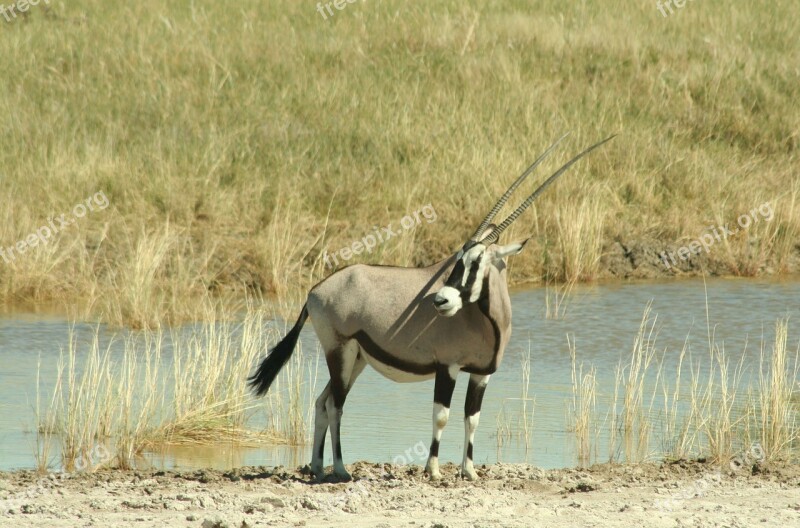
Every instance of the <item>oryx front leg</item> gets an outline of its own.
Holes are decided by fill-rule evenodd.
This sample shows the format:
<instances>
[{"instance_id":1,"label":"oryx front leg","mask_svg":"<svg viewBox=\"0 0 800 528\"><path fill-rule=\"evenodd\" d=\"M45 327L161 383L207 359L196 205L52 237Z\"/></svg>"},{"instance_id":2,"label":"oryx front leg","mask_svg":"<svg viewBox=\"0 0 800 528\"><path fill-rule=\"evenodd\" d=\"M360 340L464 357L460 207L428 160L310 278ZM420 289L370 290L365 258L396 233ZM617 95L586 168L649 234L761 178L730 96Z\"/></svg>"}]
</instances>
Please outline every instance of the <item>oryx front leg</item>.
<instances>
[{"instance_id":1,"label":"oryx front leg","mask_svg":"<svg viewBox=\"0 0 800 528\"><path fill-rule=\"evenodd\" d=\"M473 460L473 450L474 434L479 422L480 411L485 390L490 377L489 375L481 375L471 374L465 400L465 427L464 454L461 469L461 476L475 481L478 477L474 469Z\"/></svg>"},{"instance_id":2,"label":"oryx front leg","mask_svg":"<svg viewBox=\"0 0 800 528\"><path fill-rule=\"evenodd\" d=\"M448 420L452 396L455 385L456 377L460 369L457 365L449 367L442 365L437 368L435 380L434 395L433 418L433 436L431 444L429 456L425 470L433 481L441 478L438 460L438 454L441 437Z\"/></svg>"},{"instance_id":3,"label":"oryx front leg","mask_svg":"<svg viewBox=\"0 0 800 528\"><path fill-rule=\"evenodd\" d=\"M341 422L345 400L357 377L363 371L366 361L361 354L357 342L351 341L337 349L325 355L331 377L330 384L330 396L326 401L326 407L330 431L334 465L334 474L341 479L350 480L351 478L344 465L343 461L340 436Z\"/></svg>"}]
</instances>

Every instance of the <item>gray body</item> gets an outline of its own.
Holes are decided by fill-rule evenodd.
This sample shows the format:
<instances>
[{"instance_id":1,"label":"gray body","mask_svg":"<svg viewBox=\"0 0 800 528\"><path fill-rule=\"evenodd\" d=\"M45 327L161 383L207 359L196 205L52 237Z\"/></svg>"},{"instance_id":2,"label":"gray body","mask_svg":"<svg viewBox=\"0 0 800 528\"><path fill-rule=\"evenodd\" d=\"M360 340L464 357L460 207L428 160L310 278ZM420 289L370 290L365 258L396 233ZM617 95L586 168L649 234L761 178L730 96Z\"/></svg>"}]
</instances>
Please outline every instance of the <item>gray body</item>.
<instances>
[{"instance_id":1,"label":"gray body","mask_svg":"<svg viewBox=\"0 0 800 528\"><path fill-rule=\"evenodd\" d=\"M314 287L309 294L307 304L312 323L324 349L333 351L351 339L357 341L369 364L392 381L415 381L434 377L438 365L459 366L460 370L478 374L490 374L497 370L510 334L511 322L511 307L506 287L505 270L490 266L486 279L490 285L482 302L466 305L455 317L440 317L433 303L434 295L442 288L455 259L451 257L428 267L408 268L356 265L341 270Z\"/></svg>"}]
</instances>

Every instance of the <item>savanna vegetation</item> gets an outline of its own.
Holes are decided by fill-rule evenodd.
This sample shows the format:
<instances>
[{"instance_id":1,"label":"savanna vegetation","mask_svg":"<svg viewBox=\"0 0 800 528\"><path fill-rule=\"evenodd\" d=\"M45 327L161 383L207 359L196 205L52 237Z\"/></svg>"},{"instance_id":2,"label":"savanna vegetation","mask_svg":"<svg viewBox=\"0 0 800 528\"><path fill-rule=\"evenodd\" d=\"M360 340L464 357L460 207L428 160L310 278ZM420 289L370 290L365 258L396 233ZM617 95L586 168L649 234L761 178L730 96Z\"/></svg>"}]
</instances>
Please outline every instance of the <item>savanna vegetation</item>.
<instances>
[{"instance_id":1,"label":"savanna vegetation","mask_svg":"<svg viewBox=\"0 0 800 528\"><path fill-rule=\"evenodd\" d=\"M252 293L291 297L330 272L323 262L325 251L335 251L429 203L438 218L348 261L419 265L440 259L459 246L495 198L530 161L565 130L573 133L537 177L586 145L615 132L620 136L577 166L512 227L506 239L534 236L526 252L511 264L512 281L570 281L694 271L747 275L795 271L800 215L796 206L800 113L800 45L796 37L796 3L790 0L761 4L694 2L664 18L652 1L602 2L357 1L325 19L312 2L262 1L168 3L151 1L122 3L88 1L42 3L0 29L0 129L4 138L0 156L0 244L7 249L100 190L108 196L110 207L87 215L48 241L0 264L0 300L7 302L67 301L110 322L141 327L203 316L206 296ZM657 256L697 238L711 225L724 225L767 201L774 207L774 219L758 223L669 271Z\"/></svg>"},{"instance_id":2,"label":"savanna vegetation","mask_svg":"<svg viewBox=\"0 0 800 528\"><path fill-rule=\"evenodd\" d=\"M584 2L502 0L364 1L323 17L313 1L263 0L170 2L41 1L8 24L0 18L0 212L0 303L53 303L70 307L72 316L146 330L123 343L121 357L95 339L82 349L70 338L55 393L40 395L38 454L45 469L53 435L66 468L102 439L114 438L117 465L130 467L141 450L163 443L270 440L302 443L306 435L302 362L291 366L273 400L268 431L250 432L245 421L254 404L242 383L254 361L277 335L263 334L264 314L251 306L243 311L220 309L221 299L275 295L286 307L329 272L325 256L428 205L437 217L346 261L407 265L427 265L455 251L515 176L564 131L573 132L534 179L540 179L585 146L616 132L618 137L571 170L507 231L505 239L532 237L525 252L510 263L512 282L572 283L607 278L693 273L748 275L796 272L799 264L800 42L797 38L797 3L692 2L664 18L652 0ZM702 376L687 363L682 385L647 384L645 373L658 371L646 313L628 365L620 365L614 397L609 456L637 461L650 453L652 394L660 394L670 445L661 452L679 457L705 453L724 461L750 439L777 456L796 445L796 351L787 345L787 326L779 322L776 343L765 343L760 376L748 394L734 392L736 369L709 338L708 368ZM594 370L575 365L572 420L582 460L598 460ZM765 203L774 214L716 244L707 252L668 270L658 256L697 239L711 226L729 225ZM170 334L163 323L201 321L196 337L171 343L171 355L161 355ZM50 238L34 237L62 213L75 221ZM102 192L108 206L76 215L76 207ZM557 292L551 311L557 318L565 297ZM237 327L220 326L222 319L238 319Z\"/></svg>"}]
</instances>

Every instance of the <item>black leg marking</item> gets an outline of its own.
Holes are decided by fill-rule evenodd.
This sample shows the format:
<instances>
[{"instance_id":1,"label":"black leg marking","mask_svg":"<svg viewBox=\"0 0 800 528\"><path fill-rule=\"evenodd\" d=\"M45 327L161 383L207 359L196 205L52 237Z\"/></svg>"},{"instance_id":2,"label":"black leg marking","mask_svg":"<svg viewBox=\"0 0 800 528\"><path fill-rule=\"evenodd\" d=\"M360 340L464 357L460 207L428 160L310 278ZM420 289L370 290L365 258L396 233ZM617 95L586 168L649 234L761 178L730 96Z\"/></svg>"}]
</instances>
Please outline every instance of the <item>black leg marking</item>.
<instances>
[{"instance_id":1,"label":"black leg marking","mask_svg":"<svg viewBox=\"0 0 800 528\"><path fill-rule=\"evenodd\" d=\"M339 434L336 435L339 436L339 441L336 442L336 450L335 455L338 460L342 460L343 456L342 455L341 443ZM341 431L337 430L337 434ZM341 416L340 419L341 421Z\"/></svg>"},{"instance_id":2,"label":"black leg marking","mask_svg":"<svg viewBox=\"0 0 800 528\"><path fill-rule=\"evenodd\" d=\"M480 384L474 380L474 376L471 376L468 386L465 402L465 418L472 416L481 411L482 402L486 387L486 384Z\"/></svg>"},{"instance_id":3,"label":"black leg marking","mask_svg":"<svg viewBox=\"0 0 800 528\"><path fill-rule=\"evenodd\" d=\"M434 457L438 457L440 441L434 438L431 445L429 455L430 456Z\"/></svg>"},{"instance_id":4,"label":"black leg marking","mask_svg":"<svg viewBox=\"0 0 800 528\"><path fill-rule=\"evenodd\" d=\"M452 395L455 387L455 379L451 378L449 370L447 366L439 365L436 368L436 372L434 392L434 403L438 403L450 409L452 399Z\"/></svg>"},{"instance_id":5,"label":"black leg marking","mask_svg":"<svg viewBox=\"0 0 800 528\"><path fill-rule=\"evenodd\" d=\"M318 458L322 459L324 456L325 436L322 436L320 444L317 453Z\"/></svg>"},{"instance_id":6,"label":"black leg marking","mask_svg":"<svg viewBox=\"0 0 800 528\"><path fill-rule=\"evenodd\" d=\"M347 393L343 378L343 368L342 353L340 349L331 354L327 359L328 369L329 367L331 394L334 405L337 409L342 409Z\"/></svg>"}]
</instances>

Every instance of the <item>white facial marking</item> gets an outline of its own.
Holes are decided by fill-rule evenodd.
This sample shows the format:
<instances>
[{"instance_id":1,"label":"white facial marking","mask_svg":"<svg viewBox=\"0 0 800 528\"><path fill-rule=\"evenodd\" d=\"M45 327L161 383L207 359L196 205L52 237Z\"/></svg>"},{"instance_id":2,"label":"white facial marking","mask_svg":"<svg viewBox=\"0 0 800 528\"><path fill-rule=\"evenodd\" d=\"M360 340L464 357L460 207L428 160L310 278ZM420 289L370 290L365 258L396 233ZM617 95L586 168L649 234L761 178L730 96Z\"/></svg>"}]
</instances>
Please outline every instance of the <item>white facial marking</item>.
<instances>
[{"instance_id":1,"label":"white facial marking","mask_svg":"<svg viewBox=\"0 0 800 528\"><path fill-rule=\"evenodd\" d=\"M454 315L462 306L462 301L459 292L454 288L445 285L435 296L436 307L440 314L447 317ZM442 301L447 301L443 303Z\"/></svg>"},{"instance_id":2,"label":"white facial marking","mask_svg":"<svg viewBox=\"0 0 800 528\"><path fill-rule=\"evenodd\" d=\"M486 257L486 248L481 245L477 245L467 251L464 260L465 272L462 278L462 286L465 286L471 274L472 265L476 260L480 263L477 271L477 275L472 287L470 294L469 302L476 302L480 296L482 290L483 280L488 260Z\"/></svg>"}]
</instances>

